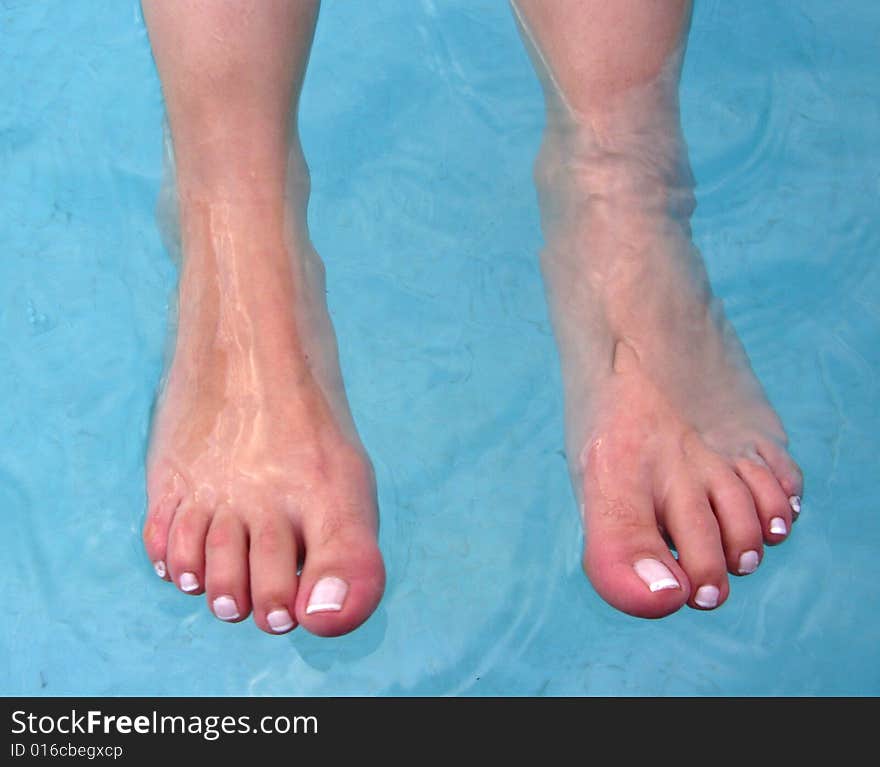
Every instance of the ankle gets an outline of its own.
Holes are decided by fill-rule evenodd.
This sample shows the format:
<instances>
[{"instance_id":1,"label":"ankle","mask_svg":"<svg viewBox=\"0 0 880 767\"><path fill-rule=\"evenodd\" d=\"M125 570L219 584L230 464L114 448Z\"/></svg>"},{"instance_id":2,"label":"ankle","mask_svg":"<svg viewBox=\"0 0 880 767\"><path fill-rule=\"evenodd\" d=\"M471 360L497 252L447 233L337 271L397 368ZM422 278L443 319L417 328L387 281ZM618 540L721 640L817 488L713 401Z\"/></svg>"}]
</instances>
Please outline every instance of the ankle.
<instances>
[{"instance_id":1,"label":"ankle","mask_svg":"<svg viewBox=\"0 0 880 767\"><path fill-rule=\"evenodd\" d=\"M175 158L172 153L168 158L173 170L177 196L181 204L206 205L222 203L233 205L276 204L286 201L296 207L306 209L310 192L310 174L299 140L294 136L290 141L276 142L277 146L232 146L227 148L194 150Z\"/></svg>"},{"instance_id":2,"label":"ankle","mask_svg":"<svg viewBox=\"0 0 880 767\"><path fill-rule=\"evenodd\" d=\"M565 220L583 215L585 211L603 207L628 215L662 216L683 221L689 219L695 209L694 180L683 141L666 135L640 136L635 133L628 135L623 131L612 139L603 138L589 127L571 124L564 128L552 127L546 131L534 165L535 182L542 207Z\"/></svg>"}]
</instances>

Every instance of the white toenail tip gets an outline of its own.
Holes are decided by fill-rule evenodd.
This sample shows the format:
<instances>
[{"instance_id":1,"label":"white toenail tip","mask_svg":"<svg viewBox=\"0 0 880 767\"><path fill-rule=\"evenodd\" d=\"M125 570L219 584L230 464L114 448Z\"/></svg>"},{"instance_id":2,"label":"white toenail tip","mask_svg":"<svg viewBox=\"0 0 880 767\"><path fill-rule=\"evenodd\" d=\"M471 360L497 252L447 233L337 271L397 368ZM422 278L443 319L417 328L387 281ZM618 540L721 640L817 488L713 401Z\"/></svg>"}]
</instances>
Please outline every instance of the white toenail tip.
<instances>
[{"instance_id":1,"label":"white toenail tip","mask_svg":"<svg viewBox=\"0 0 880 767\"><path fill-rule=\"evenodd\" d=\"M759 555L753 549L742 554L739 560L739 567L738 572L743 575L752 573L757 569L759 562Z\"/></svg>"},{"instance_id":2,"label":"white toenail tip","mask_svg":"<svg viewBox=\"0 0 880 767\"><path fill-rule=\"evenodd\" d=\"M772 519L770 523L770 533L775 534L783 535L787 533L787 526L784 519L780 517Z\"/></svg>"},{"instance_id":3,"label":"white toenail tip","mask_svg":"<svg viewBox=\"0 0 880 767\"><path fill-rule=\"evenodd\" d=\"M164 579L167 572L165 563L161 559L153 563L154 570L159 577Z\"/></svg>"},{"instance_id":4,"label":"white toenail tip","mask_svg":"<svg viewBox=\"0 0 880 767\"><path fill-rule=\"evenodd\" d=\"M197 590L199 587L199 581L195 574L191 572L185 572L180 576L179 583L179 588L185 592L191 592Z\"/></svg>"},{"instance_id":5,"label":"white toenail tip","mask_svg":"<svg viewBox=\"0 0 880 767\"><path fill-rule=\"evenodd\" d=\"M649 588L652 593L668 589L675 589L680 588L680 585L671 572L664 564L654 559L647 558L637 561L633 566L635 572Z\"/></svg>"},{"instance_id":6,"label":"white toenail tip","mask_svg":"<svg viewBox=\"0 0 880 767\"><path fill-rule=\"evenodd\" d=\"M799 514L801 510L801 500L800 496L794 495L788 498L792 510L795 514Z\"/></svg>"},{"instance_id":7,"label":"white toenail tip","mask_svg":"<svg viewBox=\"0 0 880 767\"><path fill-rule=\"evenodd\" d=\"M313 587L306 610L307 615L315 613L341 611L348 589L348 584L340 578L329 576L320 579Z\"/></svg>"},{"instance_id":8,"label":"white toenail tip","mask_svg":"<svg viewBox=\"0 0 880 767\"><path fill-rule=\"evenodd\" d=\"M720 591L717 587L710 585L703 585L697 591L694 600L695 604L703 608L710 609L716 607L718 603L720 595Z\"/></svg>"},{"instance_id":9,"label":"white toenail tip","mask_svg":"<svg viewBox=\"0 0 880 767\"><path fill-rule=\"evenodd\" d=\"M235 601L231 596L221 596L214 599L212 606L213 611L216 617L225 621L229 621L237 619L239 615Z\"/></svg>"},{"instance_id":10,"label":"white toenail tip","mask_svg":"<svg viewBox=\"0 0 880 767\"><path fill-rule=\"evenodd\" d=\"M308 605L306 609L306 614L310 614L324 612L341 611L342 607L341 603L317 603Z\"/></svg>"},{"instance_id":11,"label":"white toenail tip","mask_svg":"<svg viewBox=\"0 0 880 767\"><path fill-rule=\"evenodd\" d=\"M666 578L654 582L649 585L651 592L655 592L668 589L675 589L679 587L679 583L673 578Z\"/></svg>"},{"instance_id":12,"label":"white toenail tip","mask_svg":"<svg viewBox=\"0 0 880 767\"><path fill-rule=\"evenodd\" d=\"M267 614L267 622L272 631L278 633L283 633L293 628L294 623L290 616L289 612L285 609L277 609Z\"/></svg>"}]
</instances>

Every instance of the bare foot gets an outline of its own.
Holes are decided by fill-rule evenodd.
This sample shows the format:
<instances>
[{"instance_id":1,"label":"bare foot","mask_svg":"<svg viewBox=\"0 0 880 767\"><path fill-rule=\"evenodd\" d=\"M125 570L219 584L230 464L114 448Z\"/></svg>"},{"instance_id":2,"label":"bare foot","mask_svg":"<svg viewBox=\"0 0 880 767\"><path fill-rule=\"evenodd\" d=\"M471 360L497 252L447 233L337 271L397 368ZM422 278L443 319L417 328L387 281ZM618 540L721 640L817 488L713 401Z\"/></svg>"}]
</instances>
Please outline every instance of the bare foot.
<instances>
[{"instance_id":1,"label":"bare foot","mask_svg":"<svg viewBox=\"0 0 880 767\"><path fill-rule=\"evenodd\" d=\"M536 167L546 239L542 262L561 357L566 394L567 451L576 494L582 505L585 533L584 569L600 595L614 607L633 615L656 619L685 605L708 610L721 605L729 595L728 573L744 575L754 572L763 558L763 545L783 542L800 507L802 474L786 450L787 437L717 299L712 297L703 262L692 242L688 220L694 206L689 171L674 119L651 120L652 100L594 118L590 127L548 133ZM675 559L666 541L671 541L679 557Z\"/></svg>"},{"instance_id":2,"label":"bare foot","mask_svg":"<svg viewBox=\"0 0 880 767\"><path fill-rule=\"evenodd\" d=\"M179 291L179 326L174 357L161 391L152 427L147 470L148 514L144 532L145 546L158 574L188 594L203 594L217 619L240 622L252 611L257 625L267 633L282 634L301 624L318 635L338 635L354 629L374 611L384 589L384 568L377 544L376 492L371 464L360 443L347 404L339 370L335 340L324 298L323 268L304 231L279 201L201 201L184 202L181 209L183 259Z\"/></svg>"}]
</instances>

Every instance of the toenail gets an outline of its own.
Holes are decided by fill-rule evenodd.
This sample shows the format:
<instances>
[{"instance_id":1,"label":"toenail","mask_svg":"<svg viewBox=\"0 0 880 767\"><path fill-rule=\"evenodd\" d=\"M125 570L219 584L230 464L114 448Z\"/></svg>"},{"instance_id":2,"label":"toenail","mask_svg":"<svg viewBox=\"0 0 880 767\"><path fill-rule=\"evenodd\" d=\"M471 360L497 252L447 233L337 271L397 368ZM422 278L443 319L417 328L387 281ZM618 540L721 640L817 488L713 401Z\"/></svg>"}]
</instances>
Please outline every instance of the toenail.
<instances>
[{"instance_id":1,"label":"toenail","mask_svg":"<svg viewBox=\"0 0 880 767\"><path fill-rule=\"evenodd\" d=\"M214 599L212 606L215 616L222 620L228 621L238 619L239 613L235 601L231 596L224 595Z\"/></svg>"},{"instance_id":2,"label":"toenail","mask_svg":"<svg viewBox=\"0 0 880 767\"><path fill-rule=\"evenodd\" d=\"M787 526L784 519L781 517L776 517L770 520L770 532L773 534L785 535L787 532Z\"/></svg>"},{"instance_id":3,"label":"toenail","mask_svg":"<svg viewBox=\"0 0 880 767\"><path fill-rule=\"evenodd\" d=\"M796 495L792 495L788 499L793 512L797 515L800 514L801 508L801 500L800 496Z\"/></svg>"},{"instance_id":4,"label":"toenail","mask_svg":"<svg viewBox=\"0 0 880 767\"><path fill-rule=\"evenodd\" d=\"M185 572L180 576L179 583L179 588L185 592L191 592L197 590L199 587L199 582L197 576L191 572Z\"/></svg>"},{"instance_id":5,"label":"toenail","mask_svg":"<svg viewBox=\"0 0 880 767\"><path fill-rule=\"evenodd\" d=\"M153 567L156 573L159 577L164 579L166 575L167 571L164 561L160 560L153 563Z\"/></svg>"},{"instance_id":6,"label":"toenail","mask_svg":"<svg viewBox=\"0 0 880 767\"><path fill-rule=\"evenodd\" d=\"M292 628L294 624L287 609L281 608L272 611L267 614L267 622L273 632L280 633L286 632Z\"/></svg>"},{"instance_id":7,"label":"toenail","mask_svg":"<svg viewBox=\"0 0 880 767\"><path fill-rule=\"evenodd\" d=\"M695 604L702 608L711 609L717 606L719 599L720 591L717 587L710 585L703 585L697 591L694 600Z\"/></svg>"},{"instance_id":8,"label":"toenail","mask_svg":"<svg viewBox=\"0 0 880 767\"><path fill-rule=\"evenodd\" d=\"M680 585L671 572L664 564L655 559L645 558L636 562L633 567L637 575L642 579L652 592L668 589L680 588Z\"/></svg>"},{"instance_id":9,"label":"toenail","mask_svg":"<svg viewBox=\"0 0 880 767\"><path fill-rule=\"evenodd\" d=\"M306 614L335 611L341 611L348 589L348 584L340 578L329 576L320 579L315 585L312 590L306 610Z\"/></svg>"},{"instance_id":10,"label":"toenail","mask_svg":"<svg viewBox=\"0 0 880 767\"><path fill-rule=\"evenodd\" d=\"M738 572L742 575L753 573L757 569L759 562L759 556L757 551L749 550L742 554L739 560L739 567Z\"/></svg>"}]
</instances>

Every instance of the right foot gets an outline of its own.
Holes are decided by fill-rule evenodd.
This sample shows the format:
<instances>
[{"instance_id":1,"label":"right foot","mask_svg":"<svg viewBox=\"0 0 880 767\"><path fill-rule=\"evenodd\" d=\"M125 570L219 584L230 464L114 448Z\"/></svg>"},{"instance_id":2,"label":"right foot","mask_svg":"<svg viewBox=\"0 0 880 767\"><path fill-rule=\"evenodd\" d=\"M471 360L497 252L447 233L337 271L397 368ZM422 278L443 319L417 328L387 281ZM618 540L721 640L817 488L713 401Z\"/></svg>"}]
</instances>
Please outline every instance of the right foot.
<instances>
[{"instance_id":1,"label":"right foot","mask_svg":"<svg viewBox=\"0 0 880 767\"><path fill-rule=\"evenodd\" d=\"M148 511L143 540L156 572L188 595L206 594L209 608L218 619L235 623L253 613L255 623L266 633L283 634L300 624L317 635L335 636L355 629L375 610L384 589L384 567L377 543L378 518L373 470L354 428L343 389L334 336L324 298L323 269L303 230L279 203L184 203L181 212L183 258L179 292L179 326L174 357L160 392L152 425L147 470Z\"/></svg>"}]
</instances>

